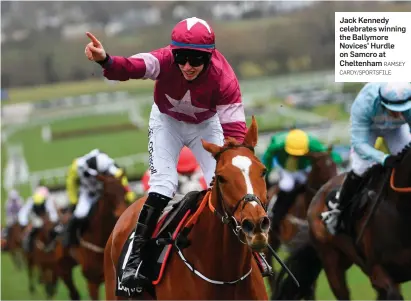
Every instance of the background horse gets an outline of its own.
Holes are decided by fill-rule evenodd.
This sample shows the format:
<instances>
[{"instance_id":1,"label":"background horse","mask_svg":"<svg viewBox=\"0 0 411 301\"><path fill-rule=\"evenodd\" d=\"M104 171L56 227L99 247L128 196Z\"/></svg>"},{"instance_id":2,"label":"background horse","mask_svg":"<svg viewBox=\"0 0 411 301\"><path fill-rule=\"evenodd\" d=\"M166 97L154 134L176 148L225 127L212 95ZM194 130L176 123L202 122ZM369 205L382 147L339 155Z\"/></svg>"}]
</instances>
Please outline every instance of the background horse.
<instances>
[{"instance_id":1,"label":"background horse","mask_svg":"<svg viewBox=\"0 0 411 301\"><path fill-rule=\"evenodd\" d=\"M354 264L358 265L363 272L370 277L371 284L378 293L378 299L403 299L398 284L411 280L411 238L408 233L409 219L411 212L410 196L411 192L411 147L407 146L399 155L402 159L400 165L394 170L387 169L378 164L373 166L364 176L364 183L342 217L344 225L343 233L336 236L330 236L320 218L320 213L327 210L326 202L342 183L344 175L340 175L327 182L315 196L309 209L308 216L312 240L294 254L290 268L294 273L305 276L306 280L305 285L315 280L323 267L332 290L337 299L348 300L350 296L345 277L346 271ZM287 287L287 295L283 297L289 299L299 291L291 284L291 280L287 279L287 283L283 285ZM361 239L359 234L373 212Z\"/></svg>"},{"instance_id":2,"label":"background horse","mask_svg":"<svg viewBox=\"0 0 411 301\"><path fill-rule=\"evenodd\" d=\"M337 166L331 157L332 145L324 152L310 153L306 155L312 162L312 167L307 177L307 181L303 193L299 194L296 198L288 213L280 223L279 233L275 233L271 229L270 234L270 243L274 250L278 250L281 244L284 244L290 252L302 244L304 234L308 232L307 211L312 199L321 186L338 173ZM273 298L277 289L276 278L275 276L270 276L270 285ZM306 297L309 299L314 299L314 286L312 292ZM267 257L269 263L272 263L272 256L268 252Z\"/></svg>"},{"instance_id":3,"label":"background horse","mask_svg":"<svg viewBox=\"0 0 411 301\"><path fill-rule=\"evenodd\" d=\"M22 240L23 232L21 226L17 223L19 222L15 222L9 229L7 239L6 245L7 247L7 251L9 254L15 267L19 270L21 269L24 263L24 253L22 247Z\"/></svg>"},{"instance_id":4,"label":"background horse","mask_svg":"<svg viewBox=\"0 0 411 301\"><path fill-rule=\"evenodd\" d=\"M87 281L90 298L94 300L98 300L99 294L99 288L104 279L103 261L104 259L104 248L112 230L118 218L126 209L128 205L125 200L126 191L121 182L121 176L117 178L110 176L97 175L97 179L103 182L103 191L101 197L92 208L91 215L85 228L82 233L78 233L80 245L67 250L63 249L62 245L59 246L59 274L62 279L69 290L70 296L73 300L79 299L79 294L74 284L72 274L72 269L77 263L81 265L82 273Z\"/></svg>"},{"instance_id":5,"label":"background horse","mask_svg":"<svg viewBox=\"0 0 411 301\"><path fill-rule=\"evenodd\" d=\"M34 237L33 246L33 260L38 268L39 274L39 282L45 286L45 290L47 298L50 299L54 296L56 292L56 288L58 277L57 278L56 267L57 261L55 245L56 247L56 240L50 235L56 224L52 223L46 214L42 217L43 223L42 227Z\"/></svg>"},{"instance_id":6,"label":"background horse","mask_svg":"<svg viewBox=\"0 0 411 301\"><path fill-rule=\"evenodd\" d=\"M156 299L267 299L263 278L255 260L253 259L252 250L260 250L268 244L268 238L269 220L264 209L267 201L266 184L264 180L265 168L255 155L253 149L257 142L257 126L253 116L252 124L248 131L243 145L238 145L234 139L229 138L223 147L203 141L203 147L217 159L216 176L213 187L208 191L194 215L188 221L188 225L192 228L188 235L190 245L181 252L186 261L179 257L180 253L172 252L160 282L154 286ZM120 299L115 296L116 281L117 277L116 271L123 245L134 228L139 212L146 199L142 198L132 205L120 218L107 243L105 256L106 300ZM185 265L195 266L195 273ZM142 298L150 297L142 294Z\"/></svg>"}]
</instances>

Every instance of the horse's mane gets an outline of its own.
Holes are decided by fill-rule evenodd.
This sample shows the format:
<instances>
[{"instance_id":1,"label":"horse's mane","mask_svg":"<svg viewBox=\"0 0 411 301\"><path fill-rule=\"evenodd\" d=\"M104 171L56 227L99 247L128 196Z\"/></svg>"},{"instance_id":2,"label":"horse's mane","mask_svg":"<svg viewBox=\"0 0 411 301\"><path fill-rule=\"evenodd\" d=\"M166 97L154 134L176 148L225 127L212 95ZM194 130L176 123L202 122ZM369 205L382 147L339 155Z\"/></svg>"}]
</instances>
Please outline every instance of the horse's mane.
<instances>
[{"instance_id":1,"label":"horse's mane","mask_svg":"<svg viewBox=\"0 0 411 301\"><path fill-rule=\"evenodd\" d=\"M363 178L367 178L373 174L376 173L382 173L386 171L386 168L381 164L375 164L365 172ZM410 143L404 147L397 155L401 162L402 161L411 149L411 143Z\"/></svg>"},{"instance_id":2,"label":"horse's mane","mask_svg":"<svg viewBox=\"0 0 411 301\"><path fill-rule=\"evenodd\" d=\"M242 144L238 142L235 138L230 137L226 137L228 138L225 138L223 148L226 149L224 148L229 148L242 145Z\"/></svg>"},{"instance_id":3,"label":"horse's mane","mask_svg":"<svg viewBox=\"0 0 411 301\"><path fill-rule=\"evenodd\" d=\"M410 143L404 147L397 155L400 159L401 160L405 159L404 158L408 153L408 152L411 148L411 143Z\"/></svg>"}]
</instances>

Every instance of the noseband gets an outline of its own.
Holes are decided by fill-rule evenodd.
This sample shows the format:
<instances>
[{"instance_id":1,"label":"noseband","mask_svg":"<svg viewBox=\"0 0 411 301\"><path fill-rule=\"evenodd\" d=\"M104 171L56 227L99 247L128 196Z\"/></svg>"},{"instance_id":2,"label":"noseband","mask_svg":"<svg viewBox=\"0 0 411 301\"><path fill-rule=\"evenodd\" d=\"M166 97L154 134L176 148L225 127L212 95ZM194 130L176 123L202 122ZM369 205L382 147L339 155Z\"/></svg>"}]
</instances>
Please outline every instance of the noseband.
<instances>
[{"instance_id":1,"label":"noseband","mask_svg":"<svg viewBox=\"0 0 411 301\"><path fill-rule=\"evenodd\" d=\"M221 176L216 175L215 179L215 183L217 192L217 201L222 209L222 213L218 212L216 208L212 207L211 203L209 203L210 208L217 217L221 220L223 224L227 224L231 229L240 241L245 244L245 242L241 240L240 235L241 231L241 226L237 220L234 216L235 213L239 208L241 204L241 216L244 209L247 203L255 202L262 207L265 212L267 212L267 206L263 204L257 196L253 194L246 194L240 199L236 203L232 212L228 212L226 203L224 199L220 184L221 184ZM243 147L249 149L254 153L254 148L242 145L234 145L229 147L222 150L214 156L217 162L222 153L230 149L235 148Z\"/></svg>"}]
</instances>

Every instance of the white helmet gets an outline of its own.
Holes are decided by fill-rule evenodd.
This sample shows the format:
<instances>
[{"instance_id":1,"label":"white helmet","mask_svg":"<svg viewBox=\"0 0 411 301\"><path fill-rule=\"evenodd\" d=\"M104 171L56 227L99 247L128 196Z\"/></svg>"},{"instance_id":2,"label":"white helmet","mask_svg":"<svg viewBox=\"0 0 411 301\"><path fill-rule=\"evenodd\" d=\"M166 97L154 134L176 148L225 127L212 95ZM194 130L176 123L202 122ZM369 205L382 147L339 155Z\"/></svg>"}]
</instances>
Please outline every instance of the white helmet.
<instances>
[{"instance_id":1,"label":"white helmet","mask_svg":"<svg viewBox=\"0 0 411 301\"><path fill-rule=\"evenodd\" d=\"M96 158L97 164L97 171L100 173L106 172L114 163L114 160L104 153L99 153Z\"/></svg>"},{"instance_id":2,"label":"white helmet","mask_svg":"<svg viewBox=\"0 0 411 301\"><path fill-rule=\"evenodd\" d=\"M95 176L98 174L107 172L113 165L114 167L114 160L107 155L107 154L100 152L96 152L96 155L91 157L90 158L86 160L87 166L87 172L91 175Z\"/></svg>"},{"instance_id":3,"label":"white helmet","mask_svg":"<svg viewBox=\"0 0 411 301\"><path fill-rule=\"evenodd\" d=\"M381 99L381 104L391 111L402 112L406 111L411 109L411 83L407 82L388 82L384 83L380 86L379 95Z\"/></svg>"}]
</instances>

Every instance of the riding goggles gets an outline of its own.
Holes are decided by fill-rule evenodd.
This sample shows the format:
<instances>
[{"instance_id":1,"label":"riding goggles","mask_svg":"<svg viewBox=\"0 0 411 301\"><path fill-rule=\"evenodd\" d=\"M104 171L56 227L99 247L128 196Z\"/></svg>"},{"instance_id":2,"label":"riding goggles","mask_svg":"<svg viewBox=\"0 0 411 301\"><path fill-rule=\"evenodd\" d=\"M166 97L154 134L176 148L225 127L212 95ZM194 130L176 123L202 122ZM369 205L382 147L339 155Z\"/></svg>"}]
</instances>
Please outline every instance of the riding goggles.
<instances>
[{"instance_id":1,"label":"riding goggles","mask_svg":"<svg viewBox=\"0 0 411 301\"><path fill-rule=\"evenodd\" d=\"M198 67L205 64L209 59L209 56L206 54L199 54L180 52L173 52L175 64L176 63L180 65L184 65L188 62L192 67Z\"/></svg>"}]
</instances>

